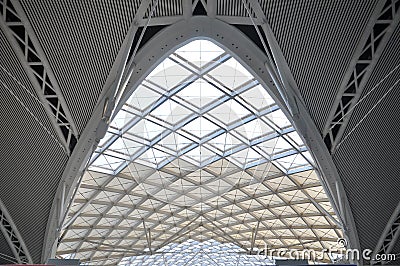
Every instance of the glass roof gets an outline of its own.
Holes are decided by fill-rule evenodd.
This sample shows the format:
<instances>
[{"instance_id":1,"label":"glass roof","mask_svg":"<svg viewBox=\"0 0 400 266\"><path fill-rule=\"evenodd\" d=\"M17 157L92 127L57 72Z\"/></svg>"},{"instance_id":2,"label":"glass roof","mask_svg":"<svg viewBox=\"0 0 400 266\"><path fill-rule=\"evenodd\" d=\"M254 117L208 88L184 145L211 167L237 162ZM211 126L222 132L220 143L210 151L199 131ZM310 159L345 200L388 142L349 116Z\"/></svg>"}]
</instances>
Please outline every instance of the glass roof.
<instances>
[{"instance_id":1,"label":"glass roof","mask_svg":"<svg viewBox=\"0 0 400 266\"><path fill-rule=\"evenodd\" d=\"M156 253L152 255L142 255L123 258L119 265L158 265L162 266L169 265L191 265L195 266L212 265L221 265L230 266L242 265L257 266L274 265L273 260L268 258L263 255L248 255L239 247L231 243L226 243L222 244L212 239L201 242L193 240L188 240L181 244L173 243L169 244L162 248Z\"/></svg>"},{"instance_id":2,"label":"glass roof","mask_svg":"<svg viewBox=\"0 0 400 266\"><path fill-rule=\"evenodd\" d=\"M286 248L322 250L335 242L343 234L332 218L336 217L318 177L313 161L306 147L290 122L265 88L253 77L251 73L232 56L217 45L207 40L195 40L178 49L157 66L135 90L113 120L105 136L92 156L68 216L72 223L65 231L57 252L58 256L80 258L82 262L91 264L153 265L148 261L172 260L174 265L185 265L186 255L170 256L169 250L183 248L177 244L206 247L233 245L245 254L258 247ZM231 261L222 256L209 260ZM197 256L206 259L206 253L200 252Z\"/></svg>"}]
</instances>

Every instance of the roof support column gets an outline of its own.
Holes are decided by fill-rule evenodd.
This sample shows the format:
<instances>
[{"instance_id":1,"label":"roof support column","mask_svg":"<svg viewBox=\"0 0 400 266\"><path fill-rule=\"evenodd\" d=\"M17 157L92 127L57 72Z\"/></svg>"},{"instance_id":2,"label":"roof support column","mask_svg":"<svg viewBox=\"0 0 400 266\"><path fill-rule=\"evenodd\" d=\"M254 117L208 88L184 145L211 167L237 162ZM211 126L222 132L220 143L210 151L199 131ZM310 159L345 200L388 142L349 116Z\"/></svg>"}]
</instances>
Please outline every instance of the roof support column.
<instances>
[{"instance_id":1,"label":"roof support column","mask_svg":"<svg viewBox=\"0 0 400 266\"><path fill-rule=\"evenodd\" d=\"M303 137L320 170L320 180L331 202L332 206L337 214L344 229L344 233L347 238L351 248L359 248L359 240L348 200L335 165L329 152L326 148L317 128L311 118L297 87L296 83L280 48L267 21L267 19L258 1L254 0L241 0L248 10L248 15L252 14L249 9L250 6L256 17L264 22L261 25L268 42L268 46L264 43L265 52L269 58L269 62L266 62L266 67L271 77L278 88L296 128ZM262 35L260 34L257 25L253 24L259 34L260 39L264 42Z\"/></svg>"},{"instance_id":2,"label":"roof support column","mask_svg":"<svg viewBox=\"0 0 400 266\"><path fill-rule=\"evenodd\" d=\"M43 248L42 261L44 262L49 258L54 257L58 243L57 239L60 235L62 226L73 200L73 196L75 189L79 186L78 182L86 169L86 164L100 140L103 138L106 133L112 112L115 106L115 101L121 84L131 48L137 31L139 27L138 21L143 18L150 5L151 0L142 1L137 11L123 43L107 79L92 116L81 136L82 141L77 144L77 147L68 162L64 172L54 200L49 219ZM60 216L60 210L64 210L64 215ZM154 8L155 4L150 7Z\"/></svg>"},{"instance_id":3,"label":"roof support column","mask_svg":"<svg viewBox=\"0 0 400 266\"><path fill-rule=\"evenodd\" d=\"M193 3L192 5L192 0L184 0L182 1L183 9L183 15L185 20L187 20L191 18L192 16L192 9Z\"/></svg>"}]
</instances>

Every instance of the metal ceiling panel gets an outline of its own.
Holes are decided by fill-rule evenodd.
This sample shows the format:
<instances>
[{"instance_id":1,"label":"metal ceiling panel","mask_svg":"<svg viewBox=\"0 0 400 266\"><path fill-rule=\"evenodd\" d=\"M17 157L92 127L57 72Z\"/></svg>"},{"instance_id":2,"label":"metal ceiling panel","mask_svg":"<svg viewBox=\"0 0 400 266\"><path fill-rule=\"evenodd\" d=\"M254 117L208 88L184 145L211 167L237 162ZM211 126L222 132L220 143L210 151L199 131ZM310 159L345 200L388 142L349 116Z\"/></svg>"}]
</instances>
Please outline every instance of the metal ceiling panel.
<instances>
[{"instance_id":1,"label":"metal ceiling panel","mask_svg":"<svg viewBox=\"0 0 400 266\"><path fill-rule=\"evenodd\" d=\"M243 4L242 0L218 0L217 3L217 15L227 16L248 17L248 13L245 7Z\"/></svg>"},{"instance_id":2,"label":"metal ceiling panel","mask_svg":"<svg viewBox=\"0 0 400 266\"><path fill-rule=\"evenodd\" d=\"M361 36L377 1L373 0L365 1L271 1L261 0L260 4L264 10L265 14L286 59L312 117L320 131L322 130L346 70Z\"/></svg>"},{"instance_id":3,"label":"metal ceiling panel","mask_svg":"<svg viewBox=\"0 0 400 266\"><path fill-rule=\"evenodd\" d=\"M58 248L58 255L68 258L78 258L92 264L109 264L107 256L110 249L114 258L122 259L125 255L119 251L124 250L141 254L149 248L151 252L157 252L167 244L192 239L203 241L210 238L222 242L231 242L248 251L265 243L273 247L326 248L341 237L340 226L310 159L305 154L307 149L298 136L296 143L288 134L296 134L289 121L268 93L242 65L217 45L207 40L195 40L181 47L158 65L137 88L133 88L133 93L111 123L105 138L101 142L92 157L66 221L62 241ZM316 243L308 246L309 239Z\"/></svg>"},{"instance_id":4,"label":"metal ceiling panel","mask_svg":"<svg viewBox=\"0 0 400 266\"><path fill-rule=\"evenodd\" d=\"M35 262L39 262L49 212L59 180L68 158L52 138L53 129L42 107L31 95L35 93L24 71L2 33L0 31L0 50L4 51L0 63L11 75L0 69L0 79L14 94L5 89L0 90L0 105L1 137L0 146L3 170L0 179L0 194L28 247ZM22 0L21 3L47 57L80 133L84 128L91 115L125 35L140 1L75 2L61 1L36 1ZM378 0L360 1L275 1L260 0L261 5L297 83L310 113L318 128L322 131L343 78L374 8ZM374 248L394 208L400 200L398 176L399 169L398 158L399 145L397 128L400 122L398 103L400 99L399 84L389 93L363 121L364 117L400 77L400 70L396 71L356 107L344 135L346 139L333 156L344 183L358 229L362 248ZM376 67L364 91L364 95L370 92L376 84L400 62L398 50L400 41L400 31L398 27ZM217 14L229 16L248 16L240 1L220 1L217 6ZM161 1L155 11L156 16L178 16L182 13L181 1ZM398 252L399 244L393 250Z\"/></svg>"},{"instance_id":5,"label":"metal ceiling panel","mask_svg":"<svg viewBox=\"0 0 400 266\"><path fill-rule=\"evenodd\" d=\"M399 83L389 92L390 88L400 79L400 67L385 79L388 73L400 64L400 57L398 52L400 40L400 27L397 28L371 76L366 88L361 97L361 101L354 110L353 115L343 136L344 140L333 157L338 167L352 207L360 238L362 248L374 248L390 217L400 200L400 183L397 178L400 168L398 161L398 152L400 148L398 128L400 121L399 113L400 87ZM379 85L375 85L383 79L385 80ZM376 105L382 97L384 97L380 103ZM363 117L370 112L365 118Z\"/></svg>"},{"instance_id":6,"label":"metal ceiling panel","mask_svg":"<svg viewBox=\"0 0 400 266\"><path fill-rule=\"evenodd\" d=\"M49 212L56 188L64 166L67 160L67 156L51 135L56 135L42 105L34 98L35 92L28 79L22 67L2 32L0 32L0 50L3 51L0 63L2 67L0 71L0 120L2 124L0 131L1 139L0 144L2 172L0 178L0 192L1 198L8 210L28 248L35 262L39 262Z\"/></svg>"},{"instance_id":7,"label":"metal ceiling panel","mask_svg":"<svg viewBox=\"0 0 400 266\"><path fill-rule=\"evenodd\" d=\"M178 16L183 14L182 0L158 0L157 5L154 10L154 12L151 17L159 17L174 16ZM147 10L147 11L144 17L148 19L148 14L150 10Z\"/></svg>"},{"instance_id":8,"label":"metal ceiling panel","mask_svg":"<svg viewBox=\"0 0 400 266\"><path fill-rule=\"evenodd\" d=\"M20 1L43 48L70 109L73 117L76 122L79 133L81 133L89 119L104 85L106 79L136 11L140 1L96 1L92 2L76 1L50 1Z\"/></svg>"}]
</instances>

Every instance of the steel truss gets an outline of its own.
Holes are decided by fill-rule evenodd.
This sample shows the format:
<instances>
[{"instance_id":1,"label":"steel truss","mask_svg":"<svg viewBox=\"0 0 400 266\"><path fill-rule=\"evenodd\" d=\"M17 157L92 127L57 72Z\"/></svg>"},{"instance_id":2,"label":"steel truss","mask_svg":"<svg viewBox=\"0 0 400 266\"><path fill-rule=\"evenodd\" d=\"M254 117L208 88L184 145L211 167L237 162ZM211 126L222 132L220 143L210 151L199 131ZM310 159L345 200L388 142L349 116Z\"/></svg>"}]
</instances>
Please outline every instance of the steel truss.
<instances>
[{"instance_id":1,"label":"steel truss","mask_svg":"<svg viewBox=\"0 0 400 266\"><path fill-rule=\"evenodd\" d=\"M14 223L5 206L0 199L0 228L12 251L14 256L18 263L33 263L32 259L26 246Z\"/></svg>"},{"instance_id":2,"label":"steel truss","mask_svg":"<svg viewBox=\"0 0 400 266\"><path fill-rule=\"evenodd\" d=\"M324 142L331 153L334 153L340 145L344 133L351 117L351 115L359 100L377 63L393 32L400 20L399 4L400 0L389 0L385 1L379 1L371 18L367 29L355 51L353 58L340 87L333 105L323 132Z\"/></svg>"},{"instance_id":3,"label":"steel truss","mask_svg":"<svg viewBox=\"0 0 400 266\"><path fill-rule=\"evenodd\" d=\"M54 76L49 68L47 63L41 60L45 60L44 54L40 48L31 28L18 2L7 0L0 0L0 15L2 28L7 28L10 33L8 37L10 42L14 42L16 48L20 44L21 50L16 51L21 59L21 62L25 62L28 75L34 82L36 90L37 89L39 97L45 105L46 109L61 140L64 142L65 148L71 152L70 146L73 139L77 135L75 130L73 124L69 127L69 122L73 122L70 118L69 112L56 83ZM176 23L184 19L189 20L196 5L197 4L202 4L206 10L209 17L231 24L262 25L266 22L261 19L255 18L252 20L248 17L239 17L218 15L215 6L216 1L208 1L199 0L195 1L183 1L183 16L153 18L150 22L142 17L146 12L139 12L139 14L135 14L134 29L147 25L168 25ZM114 68L109 77L110 83L105 88L104 93L99 101L100 105L104 103L105 108L97 106L95 113L96 118L97 113L102 113L101 119L104 119L104 123L108 118L104 111L111 112L113 109L112 97L114 97L114 93L118 88L120 82L121 66L123 72L125 65L121 62L126 62L127 56L126 51L122 51L116 61L117 68ZM63 176L63 181L67 180L68 186L63 183L60 186L61 190L68 190L62 194L68 195L56 198L52 211L60 219L53 220L49 220L50 225L55 224L59 225L63 220L63 211L65 211L65 205L69 202L71 193L67 191L73 189L76 179L70 178L79 171L76 169L81 169L83 159L69 162L69 170ZM102 134L97 132L89 132L85 138L88 142L92 143L92 139L102 137ZM86 157L81 154L89 153L91 150L84 147L80 153L79 157ZM99 122L92 119L88 126L96 128ZM68 137L65 139L62 126L68 127ZM18 28L23 30L24 34L19 36L17 31L13 31L13 28ZM279 70L284 70L280 73L276 72L277 75L281 75L279 78L282 78L282 73L285 71L285 66L281 67L277 66ZM36 56L39 61L30 62L29 56L32 57ZM93 187L86 187L95 190L105 190L106 187L99 188ZM52 94L45 94L49 87L53 91ZM53 104L53 98L59 99L57 105ZM178 237L182 234L186 234L186 231L182 231L174 237ZM150 228L152 235L157 232L154 228ZM284 73L282 83L288 77ZM307 217L309 214L304 214L299 217L302 218ZM293 216L287 215L288 218L295 218L300 215ZM314 205L318 206L319 201L315 201ZM121 217L110 216L110 218L125 218ZM132 40L136 30L133 30ZM88 214L83 214L79 211L80 215L84 216ZM378 51L374 49L374 56ZM103 237L102 239L95 239L103 242ZM49 229L48 233L53 234ZM275 63L280 63L277 59ZM307 187L302 187L302 189L307 189ZM171 237L171 241L176 239ZM43 66L43 72L40 70ZM120 204L114 204L115 207ZM153 144L149 144L146 149L151 145ZM116 84L112 84L115 80ZM67 122L63 121L67 118ZM105 123L105 127L107 127L107 123ZM317 239L311 239L313 240L318 241ZM43 257L48 257L48 254ZM177 129L170 129L172 131ZM58 213L59 209L61 214ZM92 202L96 202L94 199ZM256 218L254 221L257 222Z\"/></svg>"},{"instance_id":4,"label":"steel truss","mask_svg":"<svg viewBox=\"0 0 400 266\"><path fill-rule=\"evenodd\" d=\"M372 258L376 258L376 255L389 255L393 249L399 238L400 234L400 201L389 220L378 242L377 246L376 246L372 255ZM383 261L372 260L371 265L380 263L385 264L390 261Z\"/></svg>"},{"instance_id":5,"label":"steel truss","mask_svg":"<svg viewBox=\"0 0 400 266\"><path fill-rule=\"evenodd\" d=\"M78 140L78 132L57 82L44 53L24 12L18 1L10 0L0 0L0 27L6 35L28 76L36 91L36 93L50 120L66 153L71 154Z\"/></svg>"}]
</instances>

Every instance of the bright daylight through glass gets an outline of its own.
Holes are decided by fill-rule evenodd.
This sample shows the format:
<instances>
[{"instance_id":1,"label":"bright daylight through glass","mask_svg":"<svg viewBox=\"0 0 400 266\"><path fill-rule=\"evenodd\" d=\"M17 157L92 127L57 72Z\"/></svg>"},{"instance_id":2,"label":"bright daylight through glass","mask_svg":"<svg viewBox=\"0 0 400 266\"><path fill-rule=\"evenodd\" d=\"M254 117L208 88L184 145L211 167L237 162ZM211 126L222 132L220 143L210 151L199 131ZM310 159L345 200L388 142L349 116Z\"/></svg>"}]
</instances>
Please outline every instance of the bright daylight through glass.
<instances>
[{"instance_id":1,"label":"bright daylight through glass","mask_svg":"<svg viewBox=\"0 0 400 266\"><path fill-rule=\"evenodd\" d=\"M80 258L82 262L90 264L157 265L185 265L189 260L191 266L209 260L219 265L258 265L270 263L270 259L253 254L266 246L270 248L313 249L319 251L334 244L343 233L334 220L336 216L321 184L309 152L294 128L267 91L246 68L229 53L209 40L195 40L178 49L161 62L133 92L129 99L115 117L106 135L93 155L67 219L74 219L65 232L57 252L60 257ZM326 253L323 260L328 261L329 257Z\"/></svg>"}]
</instances>

